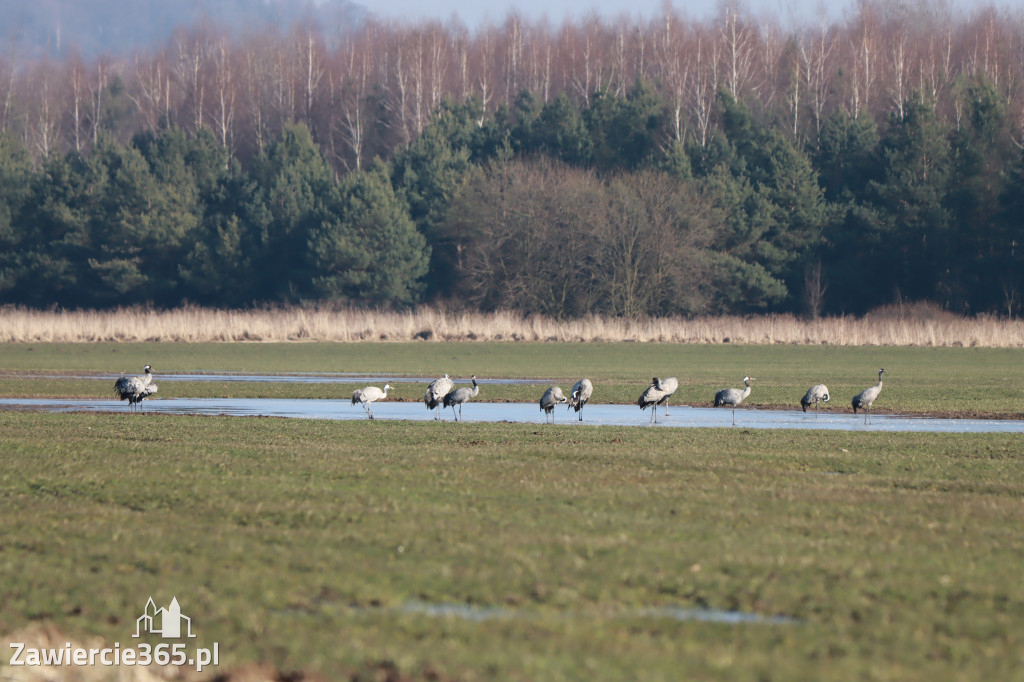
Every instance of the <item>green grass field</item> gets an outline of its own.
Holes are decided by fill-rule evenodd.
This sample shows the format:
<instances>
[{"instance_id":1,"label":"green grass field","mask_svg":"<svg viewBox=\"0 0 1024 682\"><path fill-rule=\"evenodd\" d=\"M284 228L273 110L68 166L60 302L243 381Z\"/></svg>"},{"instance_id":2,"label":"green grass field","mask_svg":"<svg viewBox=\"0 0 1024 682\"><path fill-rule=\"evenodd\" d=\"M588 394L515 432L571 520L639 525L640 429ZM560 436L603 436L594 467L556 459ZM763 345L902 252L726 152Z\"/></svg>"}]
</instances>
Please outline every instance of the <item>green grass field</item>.
<instances>
[{"instance_id":1,"label":"green grass field","mask_svg":"<svg viewBox=\"0 0 1024 682\"><path fill-rule=\"evenodd\" d=\"M165 606L176 595L198 634L196 646L220 645L222 669L253 662L341 679L393 666L409 679L520 680L1024 680L1024 534L1024 439L1018 435L909 434L682 429L222 418L127 414L0 413L0 637L43 623L79 639L95 635L127 647L148 597ZM967 385L977 412L1020 413L1020 393L991 397L1022 378L1020 351L627 345L396 345L156 346L1 346L2 395L29 382L16 373L137 371L146 362L163 371L359 371L400 375L583 376L639 393L646 375L676 374L697 397L738 372L759 377L755 391L788 396L818 376L836 386L867 386L877 365L891 372L878 407L928 411L955 385ZM677 620L647 609L715 609L793 619L794 623L725 624ZM428 615L422 605L468 605L492 619ZM57 379L44 390L69 391Z\"/></svg>"}]
</instances>

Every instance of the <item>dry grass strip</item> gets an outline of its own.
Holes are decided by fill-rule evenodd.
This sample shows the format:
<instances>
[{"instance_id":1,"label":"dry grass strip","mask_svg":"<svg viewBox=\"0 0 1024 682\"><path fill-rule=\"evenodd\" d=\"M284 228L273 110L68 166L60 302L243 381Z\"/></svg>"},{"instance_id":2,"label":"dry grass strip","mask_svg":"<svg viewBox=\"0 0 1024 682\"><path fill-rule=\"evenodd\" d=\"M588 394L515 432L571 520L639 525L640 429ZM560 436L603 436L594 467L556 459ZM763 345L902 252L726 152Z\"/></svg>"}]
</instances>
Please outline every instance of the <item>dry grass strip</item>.
<instances>
[{"instance_id":1,"label":"dry grass strip","mask_svg":"<svg viewBox=\"0 0 1024 682\"><path fill-rule=\"evenodd\" d=\"M512 312L480 313L422 307L414 311L397 312L360 309L292 308L236 310L189 307L167 310L124 308L102 311L41 311L11 306L0 308L0 342L154 342L421 341L436 342L465 341L581 341L770 344L997 347L1011 348L1024 347L1024 320L989 317L960 317L928 305L889 306L862 317L844 316L805 320L792 315L645 318L635 319L590 316L572 321Z\"/></svg>"}]
</instances>

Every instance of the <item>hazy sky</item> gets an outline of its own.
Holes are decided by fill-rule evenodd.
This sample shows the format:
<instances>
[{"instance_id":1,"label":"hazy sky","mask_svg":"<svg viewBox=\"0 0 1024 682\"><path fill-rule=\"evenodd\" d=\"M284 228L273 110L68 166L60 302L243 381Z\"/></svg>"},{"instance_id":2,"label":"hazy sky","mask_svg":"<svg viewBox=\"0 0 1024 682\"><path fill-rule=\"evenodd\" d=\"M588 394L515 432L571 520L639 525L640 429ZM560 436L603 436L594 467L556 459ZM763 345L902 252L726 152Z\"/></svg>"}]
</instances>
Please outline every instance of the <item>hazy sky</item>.
<instances>
[{"instance_id":1,"label":"hazy sky","mask_svg":"<svg viewBox=\"0 0 1024 682\"><path fill-rule=\"evenodd\" d=\"M355 0L379 16L416 21L425 17L446 21L456 16L472 30L485 21L495 24L501 24L510 9L515 8L529 19L547 18L555 26L567 19L579 19L594 11L607 18L614 18L624 15L634 19L638 18L647 19L660 13L666 0ZM838 19L856 6L856 0L740 0L739 5L757 15L772 15L782 22L813 23L824 13L831 19ZM720 0L671 0L672 7L682 15L694 19L705 19L713 16L721 4ZM946 5L968 11L976 6L1014 7L1018 0L923 0L924 4ZM918 0L901 0L915 5Z\"/></svg>"},{"instance_id":2,"label":"hazy sky","mask_svg":"<svg viewBox=\"0 0 1024 682\"><path fill-rule=\"evenodd\" d=\"M649 18L660 13L666 0L361 0L355 0L377 15L413 21L425 18L432 18L446 21L457 15L469 28L476 28L484 21L496 24L502 23L508 12L514 8L530 19L546 18L553 24L558 24L567 19L579 19L595 11L602 16L613 18L624 15L634 18ZM810 11L824 4L819 0L758 0L745 4L756 12L769 11L782 18L796 12ZM719 4L718 0L690 0L682 3L677 0L671 4L680 14L699 19L713 15Z\"/></svg>"}]
</instances>

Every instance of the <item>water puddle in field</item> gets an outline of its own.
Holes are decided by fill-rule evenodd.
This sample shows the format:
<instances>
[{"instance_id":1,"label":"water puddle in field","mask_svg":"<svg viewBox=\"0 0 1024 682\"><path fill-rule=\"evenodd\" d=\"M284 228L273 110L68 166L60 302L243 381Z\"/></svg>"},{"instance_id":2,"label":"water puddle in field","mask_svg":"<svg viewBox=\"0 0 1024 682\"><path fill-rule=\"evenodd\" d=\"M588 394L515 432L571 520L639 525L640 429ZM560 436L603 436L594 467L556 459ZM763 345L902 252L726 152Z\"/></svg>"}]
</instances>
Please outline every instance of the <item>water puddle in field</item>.
<instances>
[{"instance_id":1,"label":"water puddle in field","mask_svg":"<svg viewBox=\"0 0 1024 682\"><path fill-rule=\"evenodd\" d=\"M411 601L396 607L370 607L357 609L360 613L375 614L387 614L416 615L439 619L448 618L476 622L503 620L523 620L540 619L541 615L518 609L502 607L454 603L435 603ZM799 624L799 620L785 616L767 616L756 613L673 606L616 610L609 614L616 619L658 619L739 625L744 624L765 624L780 625ZM595 614L569 611L559 613L557 617L592 620Z\"/></svg>"},{"instance_id":2,"label":"water puddle in field","mask_svg":"<svg viewBox=\"0 0 1024 682\"><path fill-rule=\"evenodd\" d=\"M730 611L713 608L699 608L683 606L655 606L597 611L591 610L563 610L545 613L507 606L493 606L447 602L408 601L396 606L350 606L349 610L362 615L420 615L433 619L448 619L473 623L485 623L491 621L529 621L552 620L593 621L599 617L610 617L615 620L659 620L704 623L721 623L727 625L798 625L802 622L787 615L765 615L743 611Z\"/></svg>"},{"instance_id":3,"label":"water puddle in field","mask_svg":"<svg viewBox=\"0 0 1024 682\"><path fill-rule=\"evenodd\" d=\"M1024 433L1024 420L944 419L875 414L866 425L863 415L741 408L735 411L735 428L867 431L891 432L1008 433ZM312 399L216 398L156 398L142 403L142 413L301 418L340 420L367 420L367 414L361 406L352 406L349 400ZM650 424L650 411L642 411L634 405L607 405L589 404L584 409L584 422L578 422L574 413L561 406L554 413L556 424L579 426L646 426ZM470 401L463 406L462 416L466 422L515 423L544 424L545 418L537 403L491 403ZM657 428L733 427L733 414L731 409L671 406L669 417L659 408ZM129 412L128 404L115 400L94 400L9 398L0 400L0 409L28 409L50 411L106 411ZM401 402L385 401L373 404L372 411L376 420L430 421L434 417L421 402ZM453 421L452 409L446 409L443 416L448 423Z\"/></svg>"}]
</instances>

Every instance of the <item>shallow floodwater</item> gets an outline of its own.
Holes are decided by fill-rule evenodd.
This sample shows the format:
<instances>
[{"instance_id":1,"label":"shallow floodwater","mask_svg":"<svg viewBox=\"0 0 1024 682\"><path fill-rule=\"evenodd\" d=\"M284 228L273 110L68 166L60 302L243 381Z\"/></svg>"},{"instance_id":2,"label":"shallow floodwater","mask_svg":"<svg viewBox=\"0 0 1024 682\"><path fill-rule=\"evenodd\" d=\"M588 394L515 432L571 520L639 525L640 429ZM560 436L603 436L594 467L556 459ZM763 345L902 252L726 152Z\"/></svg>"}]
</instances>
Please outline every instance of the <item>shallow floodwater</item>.
<instances>
[{"instance_id":1,"label":"shallow floodwater","mask_svg":"<svg viewBox=\"0 0 1024 682\"><path fill-rule=\"evenodd\" d=\"M876 414L867 425L862 414L766 410L740 408L735 411L735 427L754 429L793 429L906 432L995 433L1024 433L1024 420L940 419ZM250 416L344 420L367 420L365 409L346 400L309 399L219 398L156 398L142 403L142 412L196 415ZM577 421L575 413L562 406L555 410L555 422L583 427L595 425L630 426L649 426L651 410L641 411L637 406L589 404L583 409L584 422ZM491 403L470 401L463 406L463 417L466 422L504 422L545 424L544 416L537 403ZM733 427L732 409L670 406L668 416L664 416L664 408L659 408L657 428ZM128 404L115 400L14 399L0 399L0 409L31 409L51 411L129 411ZM374 403L372 409L376 420L428 421L434 418L421 402L385 402ZM445 421L453 422L452 409L443 411Z\"/></svg>"},{"instance_id":2,"label":"shallow floodwater","mask_svg":"<svg viewBox=\"0 0 1024 682\"><path fill-rule=\"evenodd\" d=\"M411 601L396 607L371 607L358 609L363 613L396 613L406 615L420 615L432 618L451 618L476 622L499 620L529 620L536 615L529 611L506 607L452 603L435 603ZM617 618L661 619L731 624L771 624L778 625L799 624L798 620L785 616L773 616L744 612L674 606L629 609L616 613ZM560 614L566 618L591 619L590 614L570 611Z\"/></svg>"}]
</instances>

